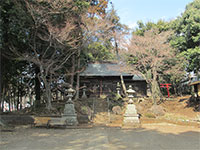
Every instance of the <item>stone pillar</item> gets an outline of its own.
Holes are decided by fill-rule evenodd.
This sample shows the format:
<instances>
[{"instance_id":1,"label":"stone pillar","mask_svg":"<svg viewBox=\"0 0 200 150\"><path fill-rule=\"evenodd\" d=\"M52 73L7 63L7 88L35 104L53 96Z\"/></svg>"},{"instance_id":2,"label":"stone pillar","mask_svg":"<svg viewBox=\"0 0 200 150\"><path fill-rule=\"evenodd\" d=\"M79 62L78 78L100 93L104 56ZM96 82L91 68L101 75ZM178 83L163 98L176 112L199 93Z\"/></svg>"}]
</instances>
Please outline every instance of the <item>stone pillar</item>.
<instances>
[{"instance_id":1,"label":"stone pillar","mask_svg":"<svg viewBox=\"0 0 200 150\"><path fill-rule=\"evenodd\" d=\"M74 102L72 100L73 94L75 93L75 89L74 91L71 87L67 90L68 95L65 97L68 98L68 99L65 105L64 112L62 118L64 118L66 122L66 125L69 126L74 126L78 124L77 115L75 111L74 104Z\"/></svg>"},{"instance_id":2,"label":"stone pillar","mask_svg":"<svg viewBox=\"0 0 200 150\"><path fill-rule=\"evenodd\" d=\"M121 96L120 93L120 84L121 83L117 82L117 86L116 91L117 89L117 95Z\"/></svg>"},{"instance_id":3,"label":"stone pillar","mask_svg":"<svg viewBox=\"0 0 200 150\"><path fill-rule=\"evenodd\" d=\"M130 85L128 90L127 91L129 100L127 106L126 105L126 110L124 116L123 125L126 126L130 127L134 127L140 123L139 119L139 115L137 113L136 107L133 103L133 99L135 92L132 88L132 86Z\"/></svg>"}]
</instances>

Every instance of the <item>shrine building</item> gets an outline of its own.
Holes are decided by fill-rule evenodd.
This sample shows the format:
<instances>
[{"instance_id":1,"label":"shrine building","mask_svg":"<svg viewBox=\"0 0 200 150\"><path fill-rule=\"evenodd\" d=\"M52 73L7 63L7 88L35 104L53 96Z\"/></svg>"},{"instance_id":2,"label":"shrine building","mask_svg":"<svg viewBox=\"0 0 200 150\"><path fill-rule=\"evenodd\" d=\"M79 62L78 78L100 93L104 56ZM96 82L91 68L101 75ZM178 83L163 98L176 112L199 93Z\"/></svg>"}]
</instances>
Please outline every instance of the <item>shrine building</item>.
<instances>
[{"instance_id":1,"label":"shrine building","mask_svg":"<svg viewBox=\"0 0 200 150\"><path fill-rule=\"evenodd\" d=\"M94 96L98 97L103 94L106 95L113 93L116 93L117 84L120 85L120 92L123 93L122 83L123 85L123 82L127 90L129 85L132 85L133 89L135 90L138 97L145 96L146 96L147 92L147 84L145 80L140 76L135 74L127 73L127 71L123 71L125 66L114 63L90 63L82 73L80 73L80 85L82 86L86 86L86 95L90 97L90 96Z\"/></svg>"}]
</instances>

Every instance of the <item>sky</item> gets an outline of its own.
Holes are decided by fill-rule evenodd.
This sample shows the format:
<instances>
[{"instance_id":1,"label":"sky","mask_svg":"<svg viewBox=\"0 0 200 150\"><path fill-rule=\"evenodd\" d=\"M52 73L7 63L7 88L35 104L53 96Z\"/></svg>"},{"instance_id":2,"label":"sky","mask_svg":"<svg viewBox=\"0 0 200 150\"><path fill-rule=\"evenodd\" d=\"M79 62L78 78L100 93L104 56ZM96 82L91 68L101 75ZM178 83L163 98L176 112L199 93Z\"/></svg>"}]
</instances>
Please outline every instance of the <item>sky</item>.
<instances>
[{"instance_id":1,"label":"sky","mask_svg":"<svg viewBox=\"0 0 200 150\"><path fill-rule=\"evenodd\" d=\"M178 16L180 16L182 12L184 12L186 5L193 1L194 0L111 0L114 5L114 7L117 11L118 16L119 15L121 22L122 23L127 25L131 28L135 28L137 25L137 21L142 20L140 21L146 22L151 21L156 22L160 19L165 19L163 20L168 21L174 19Z\"/></svg>"}]
</instances>

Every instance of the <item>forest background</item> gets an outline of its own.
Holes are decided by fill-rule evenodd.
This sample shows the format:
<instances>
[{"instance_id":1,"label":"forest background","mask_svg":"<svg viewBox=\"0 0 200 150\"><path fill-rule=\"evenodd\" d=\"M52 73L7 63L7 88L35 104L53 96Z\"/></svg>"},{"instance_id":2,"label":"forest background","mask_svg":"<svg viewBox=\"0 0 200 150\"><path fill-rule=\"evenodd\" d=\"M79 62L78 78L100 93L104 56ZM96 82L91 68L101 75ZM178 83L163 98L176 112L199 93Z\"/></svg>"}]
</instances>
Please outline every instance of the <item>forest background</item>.
<instances>
[{"instance_id":1,"label":"forest background","mask_svg":"<svg viewBox=\"0 0 200 150\"><path fill-rule=\"evenodd\" d=\"M0 25L0 55L1 59L0 70L0 90L1 112L4 107L4 102L14 105L18 109L22 109L22 98L26 96L30 97L30 104L34 104L37 109L43 102L46 106L47 110L52 110L52 94L64 87L68 88L70 85L77 90L75 98L79 99L80 79L80 72L84 70L88 63L95 62L103 62L107 61L114 62L122 62L126 64L125 70L142 75L150 87L152 92L154 101L161 96L159 83L169 82L173 84L171 92L176 95L180 94L178 90L184 81L190 79L189 73L192 72L198 77L200 72L200 0L195 0L187 5L184 12L180 16L175 19L170 21L160 20L156 22L146 22L138 21L138 27L130 32L128 26L121 23L116 11L111 2L107 0L56 0L52 1L48 0L5 0L0 2Z\"/></svg>"}]
</instances>

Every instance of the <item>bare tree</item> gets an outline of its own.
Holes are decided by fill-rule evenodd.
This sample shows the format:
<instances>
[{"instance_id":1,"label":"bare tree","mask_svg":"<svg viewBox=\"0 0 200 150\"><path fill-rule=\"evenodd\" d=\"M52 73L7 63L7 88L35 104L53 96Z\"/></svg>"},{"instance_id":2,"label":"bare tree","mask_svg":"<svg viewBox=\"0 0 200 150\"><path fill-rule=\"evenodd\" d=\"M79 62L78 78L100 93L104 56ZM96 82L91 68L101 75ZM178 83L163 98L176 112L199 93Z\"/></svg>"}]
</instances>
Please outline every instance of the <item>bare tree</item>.
<instances>
[{"instance_id":1,"label":"bare tree","mask_svg":"<svg viewBox=\"0 0 200 150\"><path fill-rule=\"evenodd\" d=\"M171 64L168 63L168 59L169 60L176 56L175 55L175 51L171 48L169 43L168 40L172 32L168 31L162 32L161 33L156 29L151 29L153 30L146 31L143 36L134 35L126 46L126 51L125 49L122 53L126 54L128 61L129 64L131 64L133 72L136 72L143 76L148 84L150 85L154 102L155 105L156 103L156 99L159 99L161 95L160 94L160 89L158 83L159 74L163 71L164 68L169 69Z\"/></svg>"},{"instance_id":2,"label":"bare tree","mask_svg":"<svg viewBox=\"0 0 200 150\"><path fill-rule=\"evenodd\" d=\"M84 21L85 29L86 29L84 34L85 34L83 41L84 39L84 43L85 42L89 43L94 41L97 40L101 41L103 43L110 39L112 36L113 38L112 29L114 26L114 25L105 15L101 17L96 17L90 18L86 16L84 16Z\"/></svg>"}]
</instances>

